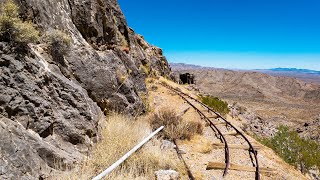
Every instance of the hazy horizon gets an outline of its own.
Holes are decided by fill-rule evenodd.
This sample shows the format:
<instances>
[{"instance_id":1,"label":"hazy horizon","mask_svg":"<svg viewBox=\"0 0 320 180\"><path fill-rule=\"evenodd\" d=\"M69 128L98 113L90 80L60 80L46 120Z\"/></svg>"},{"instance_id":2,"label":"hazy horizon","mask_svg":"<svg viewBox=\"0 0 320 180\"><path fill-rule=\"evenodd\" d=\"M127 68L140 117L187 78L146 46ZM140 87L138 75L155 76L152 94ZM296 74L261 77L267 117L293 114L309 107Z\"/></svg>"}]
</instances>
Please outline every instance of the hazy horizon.
<instances>
[{"instance_id":1,"label":"hazy horizon","mask_svg":"<svg viewBox=\"0 0 320 180\"><path fill-rule=\"evenodd\" d=\"M289 67L280 67L264 68L256 68L252 69L236 68L229 68L221 67L209 66L205 66L197 64L188 63L182 62L169 62L169 64L182 64L186 65L197 66L205 68L216 68L220 69L235 70L242 70L246 71L249 70L247 71L256 70L269 70L280 69L278 68L283 69L291 69L304 70L308 70L313 71L320 72L320 70L310 69L303 68Z\"/></svg>"},{"instance_id":2,"label":"hazy horizon","mask_svg":"<svg viewBox=\"0 0 320 180\"><path fill-rule=\"evenodd\" d=\"M262 69L285 68L310 69L311 70L320 71L320 66L319 68L320 60L320 55L316 56L312 55L284 55L278 54L274 55L270 54L261 55L263 54L233 53L209 53L205 52L189 53L180 53L166 53L169 63L182 63L202 66L207 67L212 67L230 69L249 70ZM307 61L309 63L304 63ZM280 61L285 60L287 61Z\"/></svg>"},{"instance_id":3,"label":"hazy horizon","mask_svg":"<svg viewBox=\"0 0 320 180\"><path fill-rule=\"evenodd\" d=\"M314 0L263 0L259 1L253 0L227 0L223 1L211 0L202 0L196 1L186 0L182 3L178 1L161 0L161 2L142 0L135 1L119 0L120 5L127 19L129 25L138 33L143 35L147 41L163 49L165 55L169 62L178 62L189 63L198 65L237 69L267 69L279 67L320 70L320 25L318 21L320 18L320 1Z\"/></svg>"}]
</instances>

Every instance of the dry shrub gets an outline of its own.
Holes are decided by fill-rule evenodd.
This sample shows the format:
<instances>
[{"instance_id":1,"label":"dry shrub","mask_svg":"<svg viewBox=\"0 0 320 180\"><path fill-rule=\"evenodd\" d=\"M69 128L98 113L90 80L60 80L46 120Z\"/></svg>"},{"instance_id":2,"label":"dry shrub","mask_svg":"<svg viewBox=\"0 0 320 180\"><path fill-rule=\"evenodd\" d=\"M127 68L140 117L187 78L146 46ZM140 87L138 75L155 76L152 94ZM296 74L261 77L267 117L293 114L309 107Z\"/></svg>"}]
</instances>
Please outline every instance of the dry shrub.
<instances>
[{"instance_id":1,"label":"dry shrub","mask_svg":"<svg viewBox=\"0 0 320 180\"><path fill-rule=\"evenodd\" d=\"M147 76L150 74L151 70L150 65L149 64L143 65L141 64L139 68L140 72L146 75Z\"/></svg>"},{"instance_id":2,"label":"dry shrub","mask_svg":"<svg viewBox=\"0 0 320 180\"><path fill-rule=\"evenodd\" d=\"M160 126L165 126L165 128L163 132L164 138L171 140L184 139L189 139L193 136L197 134L202 134L203 128L202 124L198 122L187 122L182 119L182 117L177 115L176 112L170 109L163 109L159 111L155 113L154 113L150 120L151 128L155 129Z\"/></svg>"},{"instance_id":3,"label":"dry shrub","mask_svg":"<svg viewBox=\"0 0 320 180\"><path fill-rule=\"evenodd\" d=\"M70 49L71 45L71 40L70 36L63 32L55 29L55 30L48 31L45 36L45 40L49 45L51 54L54 60L64 64L63 57L67 54Z\"/></svg>"},{"instance_id":4,"label":"dry shrub","mask_svg":"<svg viewBox=\"0 0 320 180\"><path fill-rule=\"evenodd\" d=\"M211 152L213 148L212 141L209 140L202 136L196 135L198 136L194 136L191 140L190 143L193 144L193 150L200 153L205 154L207 154Z\"/></svg>"},{"instance_id":5,"label":"dry shrub","mask_svg":"<svg viewBox=\"0 0 320 180\"><path fill-rule=\"evenodd\" d=\"M97 144L93 151L93 157L85 162L82 166L77 169L74 169L72 173L67 174L63 176L57 177L57 179L90 179L97 175L107 168L115 162L151 133L150 127L149 127L147 122L141 120L134 121L123 115L113 115L107 119L108 121L106 126L102 133L103 140ZM160 141L154 138L153 139L136 152L119 167L114 170L111 174L107 176L107 179L117 180L130 179L154 179L154 172L161 169L174 169L182 174L186 174L183 166L174 152L164 151L160 150Z\"/></svg>"},{"instance_id":6,"label":"dry shrub","mask_svg":"<svg viewBox=\"0 0 320 180\"><path fill-rule=\"evenodd\" d=\"M4 3L1 3L0 13L0 40L2 41L20 43L26 43L35 42L39 40L39 31L36 30L34 26L31 22L23 22L19 17L19 7L11 0L9 0Z\"/></svg>"}]
</instances>

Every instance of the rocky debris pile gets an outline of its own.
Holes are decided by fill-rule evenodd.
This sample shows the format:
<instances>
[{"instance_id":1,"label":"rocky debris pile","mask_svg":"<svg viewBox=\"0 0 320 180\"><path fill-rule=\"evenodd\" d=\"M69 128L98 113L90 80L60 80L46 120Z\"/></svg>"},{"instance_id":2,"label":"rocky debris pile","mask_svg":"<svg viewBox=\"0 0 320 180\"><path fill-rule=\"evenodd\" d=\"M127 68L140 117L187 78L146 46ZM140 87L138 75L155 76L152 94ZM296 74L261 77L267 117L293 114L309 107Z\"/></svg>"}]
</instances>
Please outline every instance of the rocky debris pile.
<instances>
[{"instance_id":1,"label":"rocky debris pile","mask_svg":"<svg viewBox=\"0 0 320 180\"><path fill-rule=\"evenodd\" d=\"M320 143L320 114L313 122L309 123L303 123L303 124L298 126L297 128L297 132L298 132L300 136L306 139L311 139Z\"/></svg>"},{"instance_id":2,"label":"rocky debris pile","mask_svg":"<svg viewBox=\"0 0 320 180\"><path fill-rule=\"evenodd\" d=\"M308 175L309 175L311 179L318 180L320 179L320 170L316 168L315 168L311 170L309 170Z\"/></svg>"},{"instance_id":3,"label":"rocky debris pile","mask_svg":"<svg viewBox=\"0 0 320 180\"><path fill-rule=\"evenodd\" d=\"M45 177L56 170L63 170L82 160L90 151L92 144L99 139L99 119L103 118L103 113L113 110L133 114L144 112L145 107L139 95L146 94L145 78L149 75L170 75L170 69L161 49L150 45L139 35L129 28L116 0L88 0L84 1L66 0L51 1L17 0L17 4L20 8L20 15L23 20L32 21L40 32L44 34L58 30L70 37L71 44L67 52L58 59L50 51L50 47L45 41L41 41L37 44L30 44L22 51L12 43L0 42L0 137L6 137L1 139L0 155L0 179L14 177L18 179L28 179ZM0 0L1 4L6 0Z\"/></svg>"},{"instance_id":4,"label":"rocky debris pile","mask_svg":"<svg viewBox=\"0 0 320 180\"><path fill-rule=\"evenodd\" d=\"M238 104L232 104L234 105L229 105L230 111L230 115L234 118L239 118L242 122L242 130L243 130L250 133L265 137L270 137L274 135L277 131L278 124L275 123L277 122L271 121L267 121L261 118L254 113L249 111L244 107L243 107Z\"/></svg>"}]
</instances>

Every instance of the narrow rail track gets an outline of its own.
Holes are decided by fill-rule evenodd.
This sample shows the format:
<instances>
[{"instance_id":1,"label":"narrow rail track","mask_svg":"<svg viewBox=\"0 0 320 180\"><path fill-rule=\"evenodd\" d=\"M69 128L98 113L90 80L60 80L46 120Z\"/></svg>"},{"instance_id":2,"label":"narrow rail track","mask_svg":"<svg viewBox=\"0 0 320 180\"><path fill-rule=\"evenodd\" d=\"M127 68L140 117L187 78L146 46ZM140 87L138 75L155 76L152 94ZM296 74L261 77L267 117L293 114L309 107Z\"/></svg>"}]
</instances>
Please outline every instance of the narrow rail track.
<instances>
[{"instance_id":1,"label":"narrow rail track","mask_svg":"<svg viewBox=\"0 0 320 180\"><path fill-rule=\"evenodd\" d=\"M216 115L215 121L218 118L222 120L226 124L226 128L230 130L233 130L244 139L249 146L248 150L249 154L253 167L255 167L255 178L256 180L260 180L259 165L257 156L257 152L254 148L254 147L246 136L227 120L218 113L208 106L200 101L194 98L178 89L172 87L165 83L159 83L163 86L178 95L194 109L200 116L200 117L208 123L210 128L214 131L216 135L224 145L225 159L225 166L223 174L223 178L227 175L229 167L230 167L230 153L228 144L227 140L222 132L218 127L213 121L211 117L206 116L203 111L201 111L197 106L196 108L196 104L200 105L200 106L210 113ZM253 153L253 158L252 156Z\"/></svg>"}]
</instances>

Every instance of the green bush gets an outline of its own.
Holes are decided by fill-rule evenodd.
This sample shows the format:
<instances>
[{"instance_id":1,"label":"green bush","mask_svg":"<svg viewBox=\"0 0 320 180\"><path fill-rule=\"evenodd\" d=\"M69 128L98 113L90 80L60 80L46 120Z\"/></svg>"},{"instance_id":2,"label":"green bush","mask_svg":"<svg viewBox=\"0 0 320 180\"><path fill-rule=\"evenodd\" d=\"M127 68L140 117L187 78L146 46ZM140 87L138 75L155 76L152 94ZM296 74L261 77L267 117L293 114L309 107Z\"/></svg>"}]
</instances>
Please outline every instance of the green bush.
<instances>
[{"instance_id":1,"label":"green bush","mask_svg":"<svg viewBox=\"0 0 320 180\"><path fill-rule=\"evenodd\" d=\"M200 98L202 102L203 103L207 105L213 109L215 111L219 113L223 116L229 113L230 111L229 107L228 109L228 104L224 101L223 101L216 97L210 96L200 96Z\"/></svg>"},{"instance_id":2,"label":"green bush","mask_svg":"<svg viewBox=\"0 0 320 180\"><path fill-rule=\"evenodd\" d=\"M19 18L18 7L12 0L8 0L8 1L1 5L0 24L0 40L3 41L7 42L26 43L35 42L39 40L39 33L35 28L32 23L28 22L24 22L20 19Z\"/></svg>"},{"instance_id":3,"label":"green bush","mask_svg":"<svg viewBox=\"0 0 320 180\"><path fill-rule=\"evenodd\" d=\"M52 30L47 33L45 39L46 43L48 43L50 47L50 51L53 58L55 60L62 63L63 61L64 63L63 58L70 49L71 43L71 38L65 33L59 30Z\"/></svg>"},{"instance_id":4,"label":"green bush","mask_svg":"<svg viewBox=\"0 0 320 180\"><path fill-rule=\"evenodd\" d=\"M298 133L294 131L290 131L287 126L279 126L277 132L274 137L270 138L259 138L258 140L262 143L271 148L282 158L288 163L300 169L301 172L305 173L313 167L320 168L320 145L314 141L310 140L306 140L299 137Z\"/></svg>"}]
</instances>

